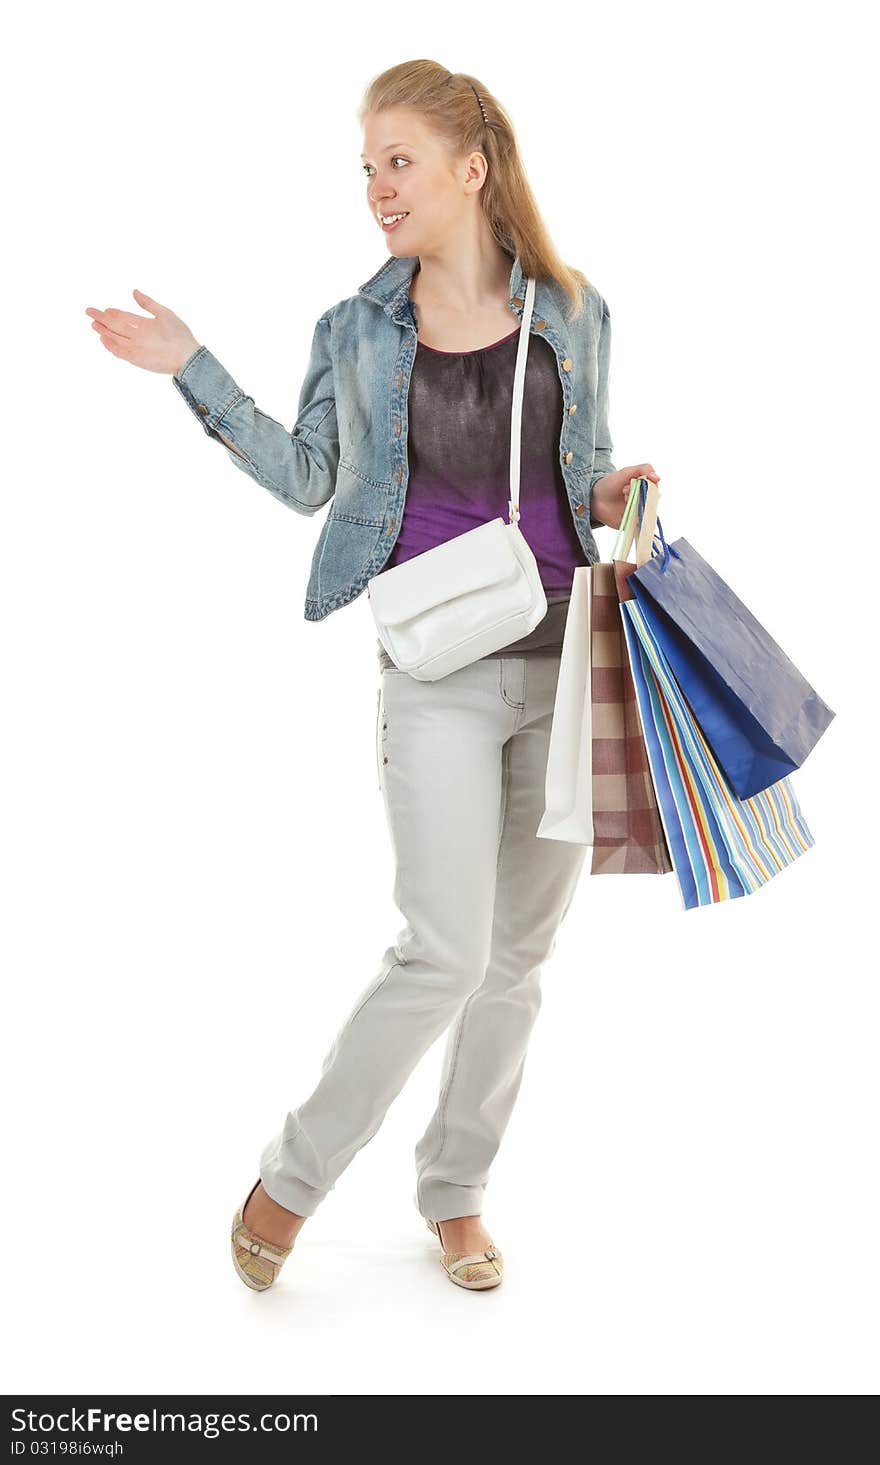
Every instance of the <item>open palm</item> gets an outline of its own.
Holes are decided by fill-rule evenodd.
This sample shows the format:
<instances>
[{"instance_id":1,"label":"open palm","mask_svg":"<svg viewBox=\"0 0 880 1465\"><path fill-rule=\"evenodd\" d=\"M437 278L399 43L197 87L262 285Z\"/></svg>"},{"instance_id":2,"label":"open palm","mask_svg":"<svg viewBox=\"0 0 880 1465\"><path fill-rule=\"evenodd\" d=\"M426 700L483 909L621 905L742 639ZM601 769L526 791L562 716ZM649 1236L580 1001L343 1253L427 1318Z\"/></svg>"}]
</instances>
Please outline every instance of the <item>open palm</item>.
<instances>
[{"instance_id":1,"label":"open palm","mask_svg":"<svg viewBox=\"0 0 880 1465\"><path fill-rule=\"evenodd\" d=\"M186 324L172 311L135 288L132 293L139 306L152 314L145 316L114 308L100 310L91 306L84 311L92 320L93 329L98 333L103 345L114 355L144 369L159 373L176 374L199 344Z\"/></svg>"}]
</instances>

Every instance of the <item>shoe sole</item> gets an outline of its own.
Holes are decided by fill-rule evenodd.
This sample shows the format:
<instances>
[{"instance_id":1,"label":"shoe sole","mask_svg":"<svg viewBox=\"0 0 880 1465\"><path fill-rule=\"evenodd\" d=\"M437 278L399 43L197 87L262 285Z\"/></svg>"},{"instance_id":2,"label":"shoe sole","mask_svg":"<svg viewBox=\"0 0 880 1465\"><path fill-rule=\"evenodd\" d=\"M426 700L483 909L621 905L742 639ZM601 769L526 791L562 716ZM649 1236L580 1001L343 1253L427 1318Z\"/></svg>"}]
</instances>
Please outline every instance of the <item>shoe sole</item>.
<instances>
[{"instance_id":1,"label":"shoe sole","mask_svg":"<svg viewBox=\"0 0 880 1465\"><path fill-rule=\"evenodd\" d=\"M444 1270L448 1278L456 1285L469 1290L489 1290L499 1285L503 1280L503 1276L499 1274L496 1278L473 1282L468 1282L459 1278L444 1265Z\"/></svg>"}]
</instances>

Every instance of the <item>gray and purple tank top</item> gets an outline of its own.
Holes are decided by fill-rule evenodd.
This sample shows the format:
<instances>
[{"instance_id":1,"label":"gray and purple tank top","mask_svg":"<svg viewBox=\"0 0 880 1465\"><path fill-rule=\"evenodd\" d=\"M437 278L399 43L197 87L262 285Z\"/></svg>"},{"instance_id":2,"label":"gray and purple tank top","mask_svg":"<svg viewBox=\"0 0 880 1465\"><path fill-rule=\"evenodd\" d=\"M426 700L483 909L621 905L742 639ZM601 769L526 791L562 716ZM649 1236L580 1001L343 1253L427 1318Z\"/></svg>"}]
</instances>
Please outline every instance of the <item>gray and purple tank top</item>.
<instances>
[{"instance_id":1,"label":"gray and purple tank top","mask_svg":"<svg viewBox=\"0 0 880 1465\"><path fill-rule=\"evenodd\" d=\"M512 393L519 332L518 328L492 345L467 352L446 352L418 343L409 389L408 485L401 528L385 570L496 517L508 518ZM586 563L574 524L558 457L562 394L554 353L539 335L530 336L523 397L519 527L536 558L548 603L547 614L531 633L490 656L560 654L575 568ZM383 668L395 665L377 639L378 660Z\"/></svg>"}]
</instances>

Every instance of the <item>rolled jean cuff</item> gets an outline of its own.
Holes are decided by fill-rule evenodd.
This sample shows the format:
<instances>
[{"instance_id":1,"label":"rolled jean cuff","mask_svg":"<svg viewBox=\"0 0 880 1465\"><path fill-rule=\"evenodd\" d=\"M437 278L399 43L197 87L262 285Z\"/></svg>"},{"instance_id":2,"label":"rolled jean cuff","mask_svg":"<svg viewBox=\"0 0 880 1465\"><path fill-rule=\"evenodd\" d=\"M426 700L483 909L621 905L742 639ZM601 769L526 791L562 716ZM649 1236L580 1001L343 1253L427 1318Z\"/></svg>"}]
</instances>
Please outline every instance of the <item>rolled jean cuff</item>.
<instances>
[{"instance_id":1,"label":"rolled jean cuff","mask_svg":"<svg viewBox=\"0 0 880 1465\"><path fill-rule=\"evenodd\" d=\"M440 1222L464 1216L481 1214L485 1195L485 1186L465 1186L443 1181L426 1179L419 1181L417 1194L419 1209L424 1218Z\"/></svg>"},{"instance_id":2,"label":"rolled jean cuff","mask_svg":"<svg viewBox=\"0 0 880 1465\"><path fill-rule=\"evenodd\" d=\"M328 1192L311 1186L301 1180L291 1176L284 1168L281 1148L271 1147L262 1156L260 1166L260 1177L265 1191L273 1201L300 1216L312 1216Z\"/></svg>"}]
</instances>

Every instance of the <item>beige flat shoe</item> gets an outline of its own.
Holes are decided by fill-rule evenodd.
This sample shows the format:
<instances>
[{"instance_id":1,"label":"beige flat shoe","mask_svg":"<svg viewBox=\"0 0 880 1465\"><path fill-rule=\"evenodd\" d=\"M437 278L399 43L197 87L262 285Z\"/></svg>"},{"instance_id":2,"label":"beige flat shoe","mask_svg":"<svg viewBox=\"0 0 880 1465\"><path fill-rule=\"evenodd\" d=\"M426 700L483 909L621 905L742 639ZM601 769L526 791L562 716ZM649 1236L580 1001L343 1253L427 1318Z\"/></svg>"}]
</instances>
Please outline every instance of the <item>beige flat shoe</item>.
<instances>
[{"instance_id":1,"label":"beige flat shoe","mask_svg":"<svg viewBox=\"0 0 880 1465\"><path fill-rule=\"evenodd\" d=\"M231 1247L233 1262L237 1273L245 1284L258 1291L267 1290L277 1279L284 1263L294 1247L283 1248L260 1238L246 1226L243 1220L243 1213L260 1180L259 1176L244 1201L236 1211L233 1219L231 1237Z\"/></svg>"},{"instance_id":2,"label":"beige flat shoe","mask_svg":"<svg viewBox=\"0 0 880 1465\"><path fill-rule=\"evenodd\" d=\"M427 1227L440 1239L442 1249L442 1263L451 1281L458 1285L471 1290L482 1290L499 1285L503 1278L503 1256L492 1243L485 1251L467 1254L446 1251L438 1223L426 1218Z\"/></svg>"}]
</instances>

